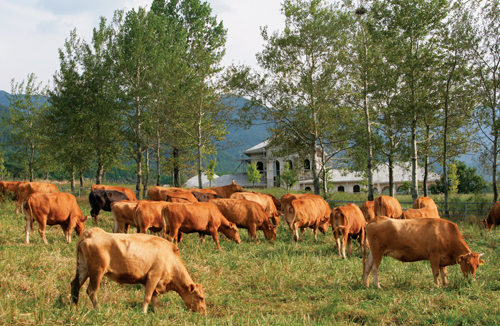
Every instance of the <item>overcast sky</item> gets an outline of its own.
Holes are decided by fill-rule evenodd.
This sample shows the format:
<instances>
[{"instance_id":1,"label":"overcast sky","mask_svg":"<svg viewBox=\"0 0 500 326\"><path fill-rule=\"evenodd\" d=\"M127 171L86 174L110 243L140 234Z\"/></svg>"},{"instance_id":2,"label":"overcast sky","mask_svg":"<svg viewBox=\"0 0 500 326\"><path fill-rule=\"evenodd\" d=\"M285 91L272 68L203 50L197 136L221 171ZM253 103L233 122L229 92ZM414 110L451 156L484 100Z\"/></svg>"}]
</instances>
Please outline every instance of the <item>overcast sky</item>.
<instances>
[{"instance_id":1,"label":"overcast sky","mask_svg":"<svg viewBox=\"0 0 500 326\"><path fill-rule=\"evenodd\" d=\"M11 93L11 81L14 77L16 83L26 79L28 74L33 73L37 76L37 80L45 85L52 80L55 71L59 69L58 49L62 48L71 31L76 28L78 36L90 42L93 28L98 26L99 16L104 16L111 20L114 11L118 9L131 10L132 8L145 7L149 10L152 0L0 0L0 89ZM267 25L270 31L283 29L284 19L280 11L280 0L208 0L218 21L222 20L228 31L226 46L226 55L222 64L226 66L232 63L256 64L255 54L261 51L264 43L260 34L260 27Z\"/></svg>"}]
</instances>

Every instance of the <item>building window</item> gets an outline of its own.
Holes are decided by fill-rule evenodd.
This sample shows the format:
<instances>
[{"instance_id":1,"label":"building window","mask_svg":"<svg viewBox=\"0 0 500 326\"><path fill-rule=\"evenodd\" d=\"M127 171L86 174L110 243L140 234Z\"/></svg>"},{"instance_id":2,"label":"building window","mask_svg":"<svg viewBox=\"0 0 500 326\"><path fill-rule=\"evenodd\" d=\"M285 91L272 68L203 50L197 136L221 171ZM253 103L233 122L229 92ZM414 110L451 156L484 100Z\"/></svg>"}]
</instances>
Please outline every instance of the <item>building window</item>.
<instances>
[{"instance_id":1,"label":"building window","mask_svg":"<svg viewBox=\"0 0 500 326\"><path fill-rule=\"evenodd\" d=\"M310 161L309 159L305 159L304 162L304 169L306 170L310 170L311 168Z\"/></svg>"},{"instance_id":2,"label":"building window","mask_svg":"<svg viewBox=\"0 0 500 326\"><path fill-rule=\"evenodd\" d=\"M360 186L359 185L355 185L353 188L353 192L355 193L359 193L360 191Z\"/></svg>"},{"instance_id":3,"label":"building window","mask_svg":"<svg viewBox=\"0 0 500 326\"><path fill-rule=\"evenodd\" d=\"M279 176L280 174L280 163L279 161L275 161L274 164L274 174L275 176Z\"/></svg>"},{"instance_id":4,"label":"building window","mask_svg":"<svg viewBox=\"0 0 500 326\"><path fill-rule=\"evenodd\" d=\"M264 169L263 164L262 162L257 162L257 169L262 173Z\"/></svg>"},{"instance_id":5,"label":"building window","mask_svg":"<svg viewBox=\"0 0 500 326\"><path fill-rule=\"evenodd\" d=\"M339 186L337 190L339 192L344 192L345 191L344 186Z\"/></svg>"},{"instance_id":6,"label":"building window","mask_svg":"<svg viewBox=\"0 0 500 326\"><path fill-rule=\"evenodd\" d=\"M311 188L309 187L305 187L305 191L311 191Z\"/></svg>"}]
</instances>

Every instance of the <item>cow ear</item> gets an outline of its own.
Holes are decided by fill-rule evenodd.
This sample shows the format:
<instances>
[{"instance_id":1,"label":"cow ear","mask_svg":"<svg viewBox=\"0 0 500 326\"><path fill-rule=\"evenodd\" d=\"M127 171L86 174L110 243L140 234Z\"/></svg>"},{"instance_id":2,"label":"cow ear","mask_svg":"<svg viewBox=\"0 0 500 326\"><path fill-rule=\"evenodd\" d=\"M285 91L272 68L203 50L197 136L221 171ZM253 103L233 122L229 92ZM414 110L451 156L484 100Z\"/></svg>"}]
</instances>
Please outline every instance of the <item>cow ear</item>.
<instances>
[{"instance_id":1,"label":"cow ear","mask_svg":"<svg viewBox=\"0 0 500 326\"><path fill-rule=\"evenodd\" d=\"M485 264L485 261L481 259L479 261L479 266L481 266Z\"/></svg>"},{"instance_id":2,"label":"cow ear","mask_svg":"<svg viewBox=\"0 0 500 326\"><path fill-rule=\"evenodd\" d=\"M465 260L465 256L467 255L462 255L457 257L457 262L461 262L464 258Z\"/></svg>"},{"instance_id":3,"label":"cow ear","mask_svg":"<svg viewBox=\"0 0 500 326\"><path fill-rule=\"evenodd\" d=\"M192 293L195 291L196 285L194 284L190 284L189 287L189 292Z\"/></svg>"}]
</instances>

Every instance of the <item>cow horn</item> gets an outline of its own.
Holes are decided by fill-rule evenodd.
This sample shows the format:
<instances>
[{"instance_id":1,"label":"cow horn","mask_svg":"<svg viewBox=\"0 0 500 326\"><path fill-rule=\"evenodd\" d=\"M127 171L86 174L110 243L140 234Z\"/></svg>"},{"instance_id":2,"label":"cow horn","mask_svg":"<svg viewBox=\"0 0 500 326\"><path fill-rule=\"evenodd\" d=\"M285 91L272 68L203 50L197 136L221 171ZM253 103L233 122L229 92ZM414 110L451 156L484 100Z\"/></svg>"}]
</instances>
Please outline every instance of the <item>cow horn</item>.
<instances>
[{"instance_id":1,"label":"cow horn","mask_svg":"<svg viewBox=\"0 0 500 326\"><path fill-rule=\"evenodd\" d=\"M481 253L480 252L479 257L481 257L485 254L483 253Z\"/></svg>"}]
</instances>

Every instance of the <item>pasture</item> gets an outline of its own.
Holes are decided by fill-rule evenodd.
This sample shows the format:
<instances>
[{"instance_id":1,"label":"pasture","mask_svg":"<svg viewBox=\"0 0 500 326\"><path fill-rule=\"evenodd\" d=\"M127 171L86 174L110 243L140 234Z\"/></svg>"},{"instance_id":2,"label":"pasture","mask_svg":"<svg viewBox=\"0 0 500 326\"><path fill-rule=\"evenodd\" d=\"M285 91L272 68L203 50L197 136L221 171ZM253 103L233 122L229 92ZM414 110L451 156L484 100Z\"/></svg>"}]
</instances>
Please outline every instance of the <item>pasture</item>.
<instances>
[{"instance_id":1,"label":"pasture","mask_svg":"<svg viewBox=\"0 0 500 326\"><path fill-rule=\"evenodd\" d=\"M259 244L249 242L246 230L240 231L243 242L239 245L221 237L222 252L217 251L210 236L203 245L196 234L185 235L179 246L181 258L194 281L203 285L206 294L207 316L188 311L179 295L173 291L161 295L157 312L140 313L145 288L140 285L120 285L104 278L97 295L100 308L94 311L86 292L87 282L81 290L79 308L70 305L70 283L75 273L77 235L73 235L71 245L65 242L61 228L57 226L47 229L48 245L44 245L37 231L37 223L30 237L30 245L24 245L25 220L22 214L15 215L15 205L9 202L0 204L0 324L13 325L56 325L105 325L282 325L413 324L486 325L500 324L500 232L486 233L469 222L459 222L459 229L472 251L484 253L485 265L480 267L475 281L467 282L463 277L458 265L448 267L448 287L435 288L429 262L404 263L385 257L378 273L384 289L366 288L362 285L361 251L357 242L353 242L354 253L345 260L339 258L331 232L325 236L320 234L316 244L311 229L305 232L298 244L293 244L287 227L281 222L275 243L265 241L262 231L258 232ZM112 229L111 213L101 212L99 226L109 233ZM90 212L90 205L82 201L81 206L84 215ZM93 226L89 218L87 228Z\"/></svg>"}]
</instances>

